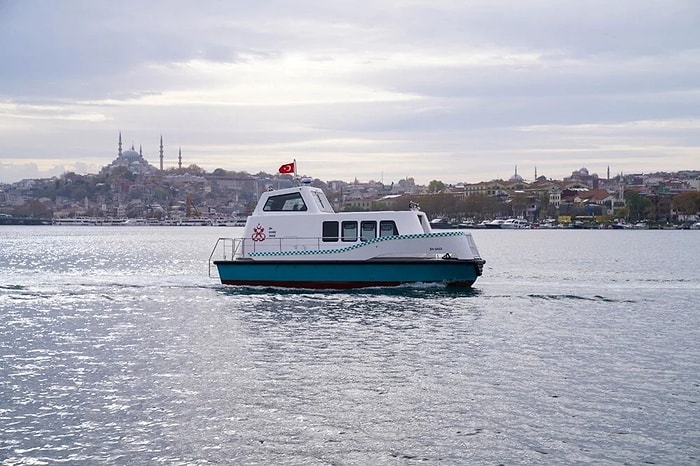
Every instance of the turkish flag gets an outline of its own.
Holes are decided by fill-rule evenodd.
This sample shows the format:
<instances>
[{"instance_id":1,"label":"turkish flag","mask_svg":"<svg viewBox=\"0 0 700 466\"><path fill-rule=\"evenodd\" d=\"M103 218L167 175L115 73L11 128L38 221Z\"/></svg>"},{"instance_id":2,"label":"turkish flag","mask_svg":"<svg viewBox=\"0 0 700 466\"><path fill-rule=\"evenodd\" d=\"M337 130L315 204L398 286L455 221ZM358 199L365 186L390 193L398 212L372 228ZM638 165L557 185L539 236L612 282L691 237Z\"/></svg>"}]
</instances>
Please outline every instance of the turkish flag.
<instances>
[{"instance_id":1,"label":"turkish flag","mask_svg":"<svg viewBox=\"0 0 700 466\"><path fill-rule=\"evenodd\" d=\"M279 167L279 173L286 174L295 173L295 164L293 161L292 163L288 163L283 165Z\"/></svg>"}]
</instances>

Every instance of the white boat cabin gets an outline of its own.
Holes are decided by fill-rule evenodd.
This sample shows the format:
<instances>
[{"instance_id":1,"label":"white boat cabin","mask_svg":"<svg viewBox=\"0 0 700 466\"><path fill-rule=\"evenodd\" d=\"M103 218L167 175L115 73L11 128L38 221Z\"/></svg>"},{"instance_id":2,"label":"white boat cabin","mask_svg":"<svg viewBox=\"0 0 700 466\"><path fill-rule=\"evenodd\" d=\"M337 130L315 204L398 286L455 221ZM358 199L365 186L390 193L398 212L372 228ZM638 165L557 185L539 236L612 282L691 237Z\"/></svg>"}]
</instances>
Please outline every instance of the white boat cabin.
<instances>
[{"instance_id":1,"label":"white boat cabin","mask_svg":"<svg viewBox=\"0 0 700 466\"><path fill-rule=\"evenodd\" d=\"M335 213L323 190L310 186L302 185L297 187L265 192L262 196L252 215L248 218L245 237L263 241L263 235L267 238L320 238L324 243L369 241L377 237L416 234L430 233L431 229L426 214L417 210L402 211L347 212Z\"/></svg>"},{"instance_id":2,"label":"white boat cabin","mask_svg":"<svg viewBox=\"0 0 700 466\"><path fill-rule=\"evenodd\" d=\"M470 235L458 230L443 231L433 231L426 214L416 209L403 211L335 212L323 191L307 184L263 193L253 213L247 220L243 237L228 240L230 254L235 260L276 261L312 260L316 261L390 259L433 259L437 258L472 259L479 257L478 251Z\"/></svg>"}]
</instances>

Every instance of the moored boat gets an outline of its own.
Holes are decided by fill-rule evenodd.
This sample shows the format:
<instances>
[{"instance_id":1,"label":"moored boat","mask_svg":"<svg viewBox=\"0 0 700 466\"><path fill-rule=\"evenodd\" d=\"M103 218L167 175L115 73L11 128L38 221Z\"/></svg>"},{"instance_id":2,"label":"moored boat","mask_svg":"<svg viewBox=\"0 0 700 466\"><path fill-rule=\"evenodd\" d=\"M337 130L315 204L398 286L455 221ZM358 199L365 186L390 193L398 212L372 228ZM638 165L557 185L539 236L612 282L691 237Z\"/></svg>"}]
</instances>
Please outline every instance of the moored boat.
<instances>
[{"instance_id":1,"label":"moored boat","mask_svg":"<svg viewBox=\"0 0 700 466\"><path fill-rule=\"evenodd\" d=\"M215 266L222 284L234 285L332 289L355 288L373 286L393 286L408 283L438 283L467 287L471 286L482 273L484 263L470 234L459 230L433 231L425 213L417 209L405 211L350 212L336 213L322 190L303 182L300 186L270 191L263 193L252 215L248 217L243 238L219 238L210 256L210 271Z\"/></svg>"},{"instance_id":2,"label":"moored boat","mask_svg":"<svg viewBox=\"0 0 700 466\"><path fill-rule=\"evenodd\" d=\"M528 221L524 219L518 218L509 218L502 223L500 227L502 229L529 229L530 225Z\"/></svg>"},{"instance_id":3,"label":"moored boat","mask_svg":"<svg viewBox=\"0 0 700 466\"><path fill-rule=\"evenodd\" d=\"M436 218L430 221L430 225L431 229L450 229L454 228L453 224L451 223L449 219L445 218Z\"/></svg>"},{"instance_id":4,"label":"moored boat","mask_svg":"<svg viewBox=\"0 0 700 466\"><path fill-rule=\"evenodd\" d=\"M504 219L495 219L487 223L485 223L485 227L488 229L501 229L501 227L505 221Z\"/></svg>"},{"instance_id":5,"label":"moored boat","mask_svg":"<svg viewBox=\"0 0 700 466\"><path fill-rule=\"evenodd\" d=\"M457 228L463 229L467 229L476 228L476 226L475 222L471 219L468 219L458 223Z\"/></svg>"}]
</instances>

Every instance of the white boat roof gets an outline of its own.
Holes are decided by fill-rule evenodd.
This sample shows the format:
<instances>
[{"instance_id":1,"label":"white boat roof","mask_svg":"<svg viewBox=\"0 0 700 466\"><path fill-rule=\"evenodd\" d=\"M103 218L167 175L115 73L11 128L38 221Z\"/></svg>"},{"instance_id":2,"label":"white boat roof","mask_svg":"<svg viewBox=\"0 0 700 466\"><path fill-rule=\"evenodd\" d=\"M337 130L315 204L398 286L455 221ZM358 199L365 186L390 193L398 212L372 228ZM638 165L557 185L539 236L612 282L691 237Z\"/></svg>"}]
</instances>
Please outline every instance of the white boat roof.
<instances>
[{"instance_id":1,"label":"white boat roof","mask_svg":"<svg viewBox=\"0 0 700 466\"><path fill-rule=\"evenodd\" d=\"M263 216L272 214L276 215L283 213L303 212L307 214L320 213L335 213L325 194L321 189L307 185L302 185L289 188L285 188L272 191L267 191L262 194L253 213L254 216Z\"/></svg>"}]
</instances>

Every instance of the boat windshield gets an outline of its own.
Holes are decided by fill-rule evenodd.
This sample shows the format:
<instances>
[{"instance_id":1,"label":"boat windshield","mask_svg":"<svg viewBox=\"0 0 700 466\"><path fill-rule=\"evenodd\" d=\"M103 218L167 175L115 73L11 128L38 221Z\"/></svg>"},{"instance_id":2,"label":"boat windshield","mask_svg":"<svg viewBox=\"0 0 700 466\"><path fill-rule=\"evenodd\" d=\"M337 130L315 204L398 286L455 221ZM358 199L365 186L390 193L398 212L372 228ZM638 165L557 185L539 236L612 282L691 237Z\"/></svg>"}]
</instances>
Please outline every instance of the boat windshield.
<instances>
[{"instance_id":1,"label":"boat windshield","mask_svg":"<svg viewBox=\"0 0 700 466\"><path fill-rule=\"evenodd\" d=\"M302 198L301 193L296 192L292 193L274 196L270 196L267 200L263 208L263 211L306 211L307 207Z\"/></svg>"}]
</instances>

